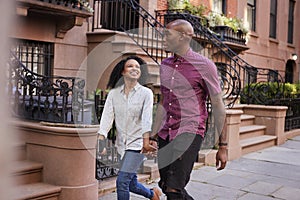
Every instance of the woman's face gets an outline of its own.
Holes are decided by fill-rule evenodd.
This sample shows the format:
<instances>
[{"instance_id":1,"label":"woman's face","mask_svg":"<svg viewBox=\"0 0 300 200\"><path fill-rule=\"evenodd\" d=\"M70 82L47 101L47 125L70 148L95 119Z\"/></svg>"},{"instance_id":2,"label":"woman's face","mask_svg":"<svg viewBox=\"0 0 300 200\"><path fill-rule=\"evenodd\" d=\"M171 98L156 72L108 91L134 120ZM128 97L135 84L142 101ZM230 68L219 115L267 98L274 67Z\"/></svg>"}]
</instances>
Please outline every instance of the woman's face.
<instances>
[{"instance_id":1,"label":"woman's face","mask_svg":"<svg viewBox=\"0 0 300 200\"><path fill-rule=\"evenodd\" d=\"M122 74L124 77L125 78L137 80L140 78L141 74L141 69L139 64L136 60L132 59L128 60L125 64L124 69L122 73Z\"/></svg>"}]
</instances>

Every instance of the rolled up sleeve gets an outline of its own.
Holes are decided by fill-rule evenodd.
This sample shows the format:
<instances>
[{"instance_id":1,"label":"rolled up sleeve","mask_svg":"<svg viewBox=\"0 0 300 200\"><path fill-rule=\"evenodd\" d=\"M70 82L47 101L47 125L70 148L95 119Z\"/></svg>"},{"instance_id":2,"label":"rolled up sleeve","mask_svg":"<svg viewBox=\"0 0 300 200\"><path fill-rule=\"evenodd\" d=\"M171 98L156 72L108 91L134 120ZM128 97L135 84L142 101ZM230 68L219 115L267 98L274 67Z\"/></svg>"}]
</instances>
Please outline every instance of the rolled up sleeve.
<instances>
[{"instance_id":1,"label":"rolled up sleeve","mask_svg":"<svg viewBox=\"0 0 300 200\"><path fill-rule=\"evenodd\" d=\"M112 127L112 126L114 119L113 105L112 90L108 95L105 103L103 112L101 117L99 131L98 129L98 134L101 134L105 136L106 138L108 133Z\"/></svg>"}]
</instances>

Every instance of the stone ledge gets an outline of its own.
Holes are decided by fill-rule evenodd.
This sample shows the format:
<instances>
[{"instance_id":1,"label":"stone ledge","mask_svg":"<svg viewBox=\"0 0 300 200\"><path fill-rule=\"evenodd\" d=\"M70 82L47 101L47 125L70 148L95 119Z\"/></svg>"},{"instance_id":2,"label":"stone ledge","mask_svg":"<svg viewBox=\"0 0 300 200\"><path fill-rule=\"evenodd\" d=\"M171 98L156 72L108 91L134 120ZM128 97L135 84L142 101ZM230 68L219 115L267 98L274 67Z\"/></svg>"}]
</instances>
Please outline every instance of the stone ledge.
<instances>
[{"instance_id":1,"label":"stone ledge","mask_svg":"<svg viewBox=\"0 0 300 200\"><path fill-rule=\"evenodd\" d=\"M200 150L198 154L198 162L203 163L205 164L203 165L215 165L216 161L215 159L217 151L218 150L212 149L206 149L204 150Z\"/></svg>"},{"instance_id":2,"label":"stone ledge","mask_svg":"<svg viewBox=\"0 0 300 200\"><path fill-rule=\"evenodd\" d=\"M159 178L159 170L157 165L158 164L153 161L155 160L146 160L144 163L143 169L143 173L148 174L150 175L150 179L154 180L158 178Z\"/></svg>"}]
</instances>

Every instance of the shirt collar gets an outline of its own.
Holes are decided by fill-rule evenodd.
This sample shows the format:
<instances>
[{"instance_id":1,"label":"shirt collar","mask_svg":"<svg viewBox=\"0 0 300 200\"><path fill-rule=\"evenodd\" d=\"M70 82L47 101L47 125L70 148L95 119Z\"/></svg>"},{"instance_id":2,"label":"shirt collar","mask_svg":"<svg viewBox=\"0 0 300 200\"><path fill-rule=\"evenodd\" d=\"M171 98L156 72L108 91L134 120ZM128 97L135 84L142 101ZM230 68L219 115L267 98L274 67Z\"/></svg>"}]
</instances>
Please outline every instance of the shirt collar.
<instances>
[{"instance_id":1,"label":"shirt collar","mask_svg":"<svg viewBox=\"0 0 300 200\"><path fill-rule=\"evenodd\" d=\"M133 89L134 91L139 90L137 89L141 87L141 86L138 82ZM121 88L120 92L123 93L124 91L125 85L124 83L121 87Z\"/></svg>"},{"instance_id":2,"label":"shirt collar","mask_svg":"<svg viewBox=\"0 0 300 200\"><path fill-rule=\"evenodd\" d=\"M181 62L191 54L192 50L193 49L189 48L185 55L179 55L175 54L174 56L174 60L172 61L177 62L177 61Z\"/></svg>"}]
</instances>

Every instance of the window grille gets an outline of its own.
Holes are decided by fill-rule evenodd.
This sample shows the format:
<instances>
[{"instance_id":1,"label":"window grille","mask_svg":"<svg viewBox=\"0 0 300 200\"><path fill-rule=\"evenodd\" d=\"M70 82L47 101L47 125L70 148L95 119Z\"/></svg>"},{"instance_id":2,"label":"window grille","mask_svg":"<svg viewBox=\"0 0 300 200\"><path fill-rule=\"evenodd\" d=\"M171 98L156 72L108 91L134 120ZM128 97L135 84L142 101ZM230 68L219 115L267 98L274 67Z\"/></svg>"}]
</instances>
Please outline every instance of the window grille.
<instances>
[{"instance_id":1,"label":"window grille","mask_svg":"<svg viewBox=\"0 0 300 200\"><path fill-rule=\"evenodd\" d=\"M38 41L26 40L15 40L15 41L12 46L11 50L24 65L30 70L38 74L46 76L50 76L52 75L53 65L54 51L54 47L53 43L42 42Z\"/></svg>"}]
</instances>

